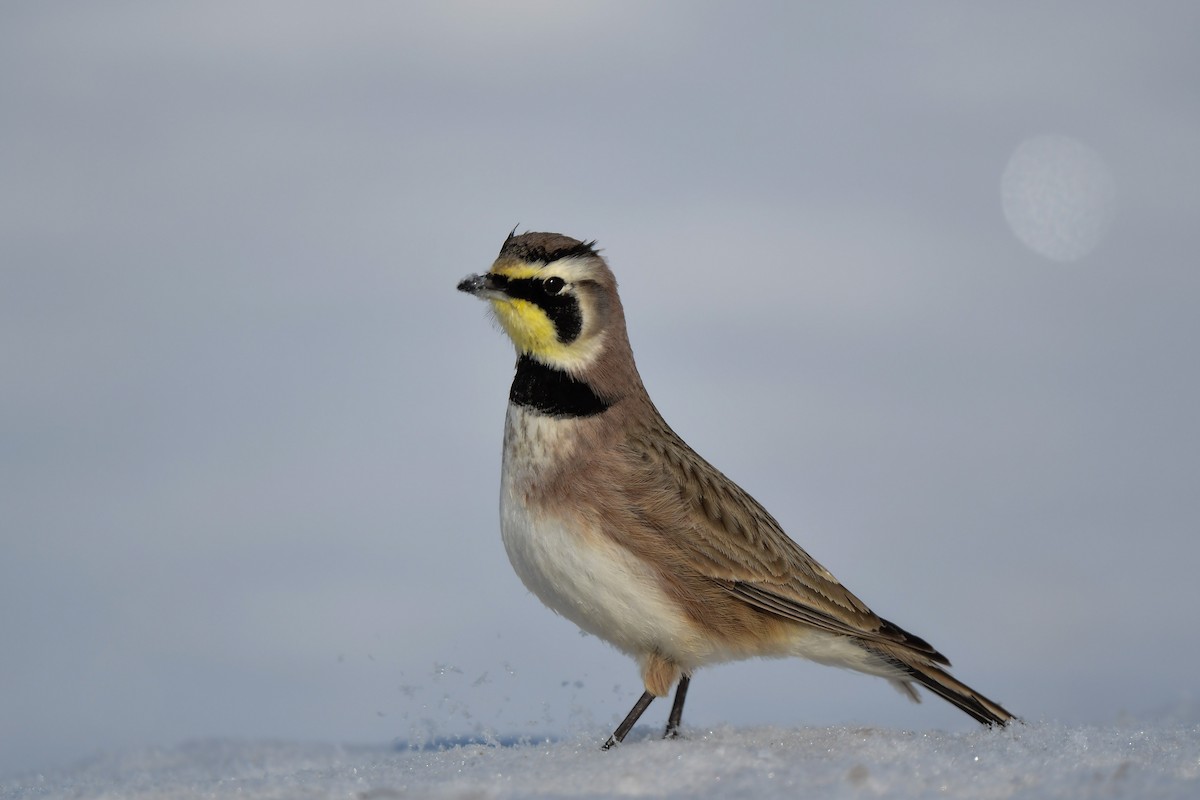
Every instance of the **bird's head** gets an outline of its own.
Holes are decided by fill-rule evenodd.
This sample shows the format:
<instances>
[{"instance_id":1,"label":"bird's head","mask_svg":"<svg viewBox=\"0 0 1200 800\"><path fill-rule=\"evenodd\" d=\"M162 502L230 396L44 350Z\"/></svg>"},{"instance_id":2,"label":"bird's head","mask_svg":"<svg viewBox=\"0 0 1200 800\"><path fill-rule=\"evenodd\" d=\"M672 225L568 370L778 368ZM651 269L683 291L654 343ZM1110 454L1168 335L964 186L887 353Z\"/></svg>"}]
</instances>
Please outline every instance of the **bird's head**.
<instances>
[{"instance_id":1,"label":"bird's head","mask_svg":"<svg viewBox=\"0 0 1200 800\"><path fill-rule=\"evenodd\" d=\"M624 341L624 321L613 275L592 243L553 233L530 232L519 235L510 233L488 273L470 276L459 282L457 289L489 301L496 317L518 351L550 367L577 375L585 373L617 338Z\"/></svg>"}]
</instances>

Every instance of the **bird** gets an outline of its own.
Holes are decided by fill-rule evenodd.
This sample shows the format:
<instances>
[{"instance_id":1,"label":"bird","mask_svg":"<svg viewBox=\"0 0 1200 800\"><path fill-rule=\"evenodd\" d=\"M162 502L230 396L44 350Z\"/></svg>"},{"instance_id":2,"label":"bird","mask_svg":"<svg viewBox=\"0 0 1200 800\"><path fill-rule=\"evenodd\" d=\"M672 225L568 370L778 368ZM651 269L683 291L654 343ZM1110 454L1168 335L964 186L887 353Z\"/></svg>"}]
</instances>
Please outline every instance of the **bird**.
<instances>
[{"instance_id":1,"label":"bird","mask_svg":"<svg viewBox=\"0 0 1200 800\"><path fill-rule=\"evenodd\" d=\"M918 703L917 685L944 699L986 726L1006 725L1017 717L946 672L950 661L925 640L880 617L786 534L781 526L753 497L695 452L668 425L648 395L636 366L615 277L595 243L545 231L518 234L513 228L488 272L465 277L456 288L485 301L517 350L503 433L499 531L510 563L525 586L547 607L636 660L645 690L602 747L606 750L621 742L654 699L676 690L663 738L677 738L691 678L699 667L756 657L800 657L885 678Z\"/></svg>"}]
</instances>

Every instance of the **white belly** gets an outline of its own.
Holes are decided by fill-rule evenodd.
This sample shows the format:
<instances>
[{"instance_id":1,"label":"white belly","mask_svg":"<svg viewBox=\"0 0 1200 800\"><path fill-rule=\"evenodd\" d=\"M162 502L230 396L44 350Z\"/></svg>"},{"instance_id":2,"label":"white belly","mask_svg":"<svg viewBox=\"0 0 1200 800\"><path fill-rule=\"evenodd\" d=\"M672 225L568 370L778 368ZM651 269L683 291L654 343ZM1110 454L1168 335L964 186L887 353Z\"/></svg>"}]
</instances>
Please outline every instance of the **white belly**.
<instances>
[{"instance_id":1,"label":"white belly","mask_svg":"<svg viewBox=\"0 0 1200 800\"><path fill-rule=\"evenodd\" d=\"M569 422L528 414L518 407L510 407L501 488L501 532L506 551L519 578L543 603L587 632L606 640L634 657L656 652L673 655L685 664L703 662L709 648L676 604L661 590L657 576L639 559L602 534L578 530L579 524L525 505L526 488L539 471L555 461L555 441Z\"/></svg>"}]
</instances>

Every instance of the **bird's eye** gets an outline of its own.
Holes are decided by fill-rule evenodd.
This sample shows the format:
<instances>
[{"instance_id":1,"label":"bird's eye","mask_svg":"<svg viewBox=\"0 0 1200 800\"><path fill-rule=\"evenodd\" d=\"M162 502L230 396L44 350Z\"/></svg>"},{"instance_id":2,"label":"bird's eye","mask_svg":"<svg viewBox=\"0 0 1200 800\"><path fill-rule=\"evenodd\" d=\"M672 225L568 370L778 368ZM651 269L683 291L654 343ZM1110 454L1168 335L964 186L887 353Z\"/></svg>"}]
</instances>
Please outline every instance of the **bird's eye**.
<instances>
[{"instance_id":1,"label":"bird's eye","mask_svg":"<svg viewBox=\"0 0 1200 800\"><path fill-rule=\"evenodd\" d=\"M555 276L543 280L543 289L547 295L557 295L565 288L565 282L562 278Z\"/></svg>"}]
</instances>

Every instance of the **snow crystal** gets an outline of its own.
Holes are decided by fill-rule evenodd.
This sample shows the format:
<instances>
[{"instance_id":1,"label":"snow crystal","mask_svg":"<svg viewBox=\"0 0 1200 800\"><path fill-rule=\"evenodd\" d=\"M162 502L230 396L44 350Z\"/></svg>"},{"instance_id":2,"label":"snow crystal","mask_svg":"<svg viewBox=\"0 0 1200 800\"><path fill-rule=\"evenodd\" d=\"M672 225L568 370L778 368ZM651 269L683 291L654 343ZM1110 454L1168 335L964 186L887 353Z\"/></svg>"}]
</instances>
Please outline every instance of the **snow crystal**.
<instances>
[{"instance_id":1,"label":"snow crystal","mask_svg":"<svg viewBox=\"0 0 1200 800\"><path fill-rule=\"evenodd\" d=\"M359 798L363 800L404 797L471 798L553 797L578 798L661 796L682 798L861 797L1015 798L1066 797L1194 798L1200 795L1200 726L1166 723L1147 726L1125 721L1111 726L1070 726L1042 723L957 734L857 728L724 728L688 731L682 740L659 741L656 729L637 728L624 745L606 753L599 750L600 737L512 742L444 739L416 747L343 746L218 740L107 756L55 773L0 784L0 799L118 797L127 798Z\"/></svg>"}]
</instances>

